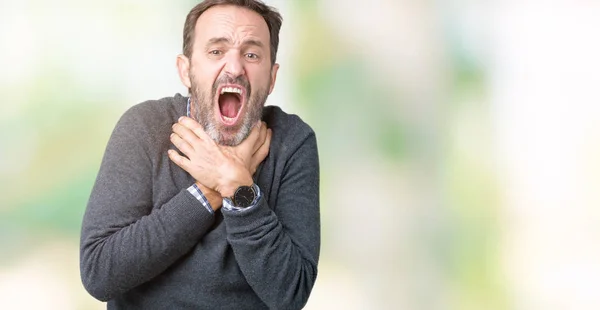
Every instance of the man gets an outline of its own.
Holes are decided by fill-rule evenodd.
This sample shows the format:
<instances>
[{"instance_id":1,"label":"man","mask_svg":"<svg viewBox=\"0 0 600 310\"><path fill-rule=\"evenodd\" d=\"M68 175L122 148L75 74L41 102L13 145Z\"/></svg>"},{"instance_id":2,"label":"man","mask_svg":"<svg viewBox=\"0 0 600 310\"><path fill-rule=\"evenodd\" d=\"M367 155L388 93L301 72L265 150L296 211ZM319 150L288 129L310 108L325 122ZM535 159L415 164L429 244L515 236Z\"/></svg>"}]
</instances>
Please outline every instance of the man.
<instances>
[{"instance_id":1,"label":"man","mask_svg":"<svg viewBox=\"0 0 600 310\"><path fill-rule=\"evenodd\" d=\"M287 114L277 107L263 107L266 99L273 89L279 66L276 61L281 16L271 8L256 0L207 0L192 8L185 21L183 52L177 59L178 72L183 83L190 91L189 99L180 95L142 103L131 108L120 119L111 136L83 219L80 262L82 281L89 293L99 300L108 301L108 309L299 309L305 305L316 278L320 244L318 155L314 131L296 116Z\"/></svg>"}]
</instances>

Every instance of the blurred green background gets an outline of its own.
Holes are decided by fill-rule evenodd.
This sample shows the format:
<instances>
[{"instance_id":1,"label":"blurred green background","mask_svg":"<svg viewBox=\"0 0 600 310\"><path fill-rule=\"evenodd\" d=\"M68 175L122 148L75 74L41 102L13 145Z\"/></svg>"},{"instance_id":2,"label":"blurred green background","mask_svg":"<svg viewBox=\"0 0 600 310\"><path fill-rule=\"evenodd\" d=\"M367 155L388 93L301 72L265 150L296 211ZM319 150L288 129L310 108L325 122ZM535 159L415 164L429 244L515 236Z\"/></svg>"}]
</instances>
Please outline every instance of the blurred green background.
<instances>
[{"instance_id":1,"label":"blurred green background","mask_svg":"<svg viewBox=\"0 0 600 310\"><path fill-rule=\"evenodd\" d=\"M306 309L600 309L600 248L600 96L599 3L589 2L418 1L266 0L284 15L279 58L281 66L276 87L267 103L301 116L317 133L321 163L322 248L318 280ZM78 243L82 216L110 133L123 111L138 102L187 92L178 80L174 59L180 52L184 18L196 1L119 1L85 2L70 0L42 1L0 0L0 299L6 309L102 309L106 306L86 294L79 280Z\"/></svg>"}]
</instances>

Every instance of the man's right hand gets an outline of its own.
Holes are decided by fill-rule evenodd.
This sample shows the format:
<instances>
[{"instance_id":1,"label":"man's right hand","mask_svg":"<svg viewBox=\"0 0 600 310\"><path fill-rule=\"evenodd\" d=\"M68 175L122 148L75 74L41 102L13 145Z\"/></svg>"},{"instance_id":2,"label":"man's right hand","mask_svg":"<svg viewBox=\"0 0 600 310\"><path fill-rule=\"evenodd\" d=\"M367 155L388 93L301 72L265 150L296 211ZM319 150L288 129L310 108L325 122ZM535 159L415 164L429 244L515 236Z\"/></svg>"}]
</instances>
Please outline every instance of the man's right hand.
<instances>
[{"instance_id":1,"label":"man's right hand","mask_svg":"<svg viewBox=\"0 0 600 310\"><path fill-rule=\"evenodd\" d=\"M265 159L269 152L272 134L272 130L267 128L266 123L262 122L261 121L260 126L256 125L252 130L248 138L246 139L239 145L234 147L227 147L230 152L235 152L239 157L243 159L250 173L254 175L259 164ZM205 186L197 181L196 184L208 200L213 210L218 210L222 205L222 197L218 192ZM249 158L247 156L251 154Z\"/></svg>"}]
</instances>

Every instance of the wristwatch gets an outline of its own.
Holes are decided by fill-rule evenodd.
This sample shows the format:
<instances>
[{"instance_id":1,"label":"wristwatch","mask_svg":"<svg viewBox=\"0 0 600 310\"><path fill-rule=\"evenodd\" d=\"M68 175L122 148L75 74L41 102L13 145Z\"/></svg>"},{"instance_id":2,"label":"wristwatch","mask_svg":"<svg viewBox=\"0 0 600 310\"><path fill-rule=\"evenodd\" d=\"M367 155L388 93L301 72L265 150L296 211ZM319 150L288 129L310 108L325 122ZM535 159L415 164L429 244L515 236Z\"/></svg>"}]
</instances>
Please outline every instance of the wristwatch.
<instances>
[{"instance_id":1,"label":"wristwatch","mask_svg":"<svg viewBox=\"0 0 600 310\"><path fill-rule=\"evenodd\" d=\"M256 198L257 194L252 186L241 186L236 189L235 194L231 198L233 206L240 208L246 208L252 204Z\"/></svg>"}]
</instances>

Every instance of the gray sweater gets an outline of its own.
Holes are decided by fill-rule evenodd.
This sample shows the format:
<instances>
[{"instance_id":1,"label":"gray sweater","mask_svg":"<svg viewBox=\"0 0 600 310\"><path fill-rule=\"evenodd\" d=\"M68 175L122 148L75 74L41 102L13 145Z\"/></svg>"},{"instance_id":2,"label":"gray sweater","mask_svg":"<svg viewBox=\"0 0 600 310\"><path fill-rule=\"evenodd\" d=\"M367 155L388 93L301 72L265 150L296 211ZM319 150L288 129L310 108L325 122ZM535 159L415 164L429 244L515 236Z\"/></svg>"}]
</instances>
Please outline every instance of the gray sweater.
<instances>
[{"instance_id":1,"label":"gray sweater","mask_svg":"<svg viewBox=\"0 0 600 310\"><path fill-rule=\"evenodd\" d=\"M141 103L131 108L121 117L110 138L83 219L80 249L80 269L83 284L90 294L101 301L108 301L108 309L300 309L305 305L316 278L320 244L319 189L319 172L316 139L313 130L297 116L284 113L279 107L264 107L263 119L273 131L269 155L258 168L253 178L263 194L255 208L241 212L219 209L213 216L187 189L195 179L168 159L167 149L176 149L169 141L171 126L181 116L186 114L186 98L178 94L173 97Z\"/></svg>"}]
</instances>

